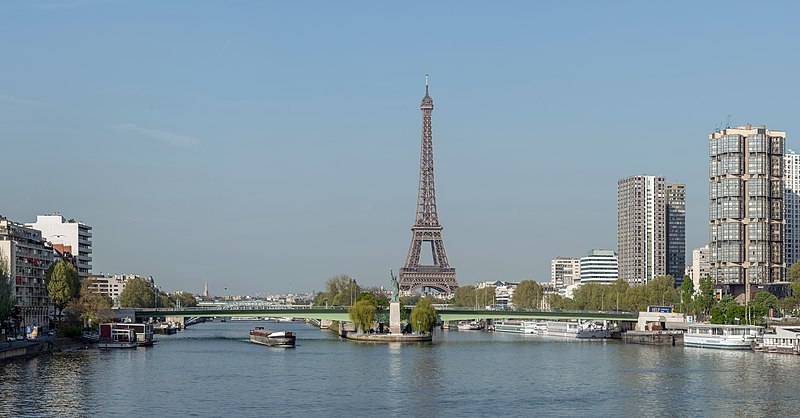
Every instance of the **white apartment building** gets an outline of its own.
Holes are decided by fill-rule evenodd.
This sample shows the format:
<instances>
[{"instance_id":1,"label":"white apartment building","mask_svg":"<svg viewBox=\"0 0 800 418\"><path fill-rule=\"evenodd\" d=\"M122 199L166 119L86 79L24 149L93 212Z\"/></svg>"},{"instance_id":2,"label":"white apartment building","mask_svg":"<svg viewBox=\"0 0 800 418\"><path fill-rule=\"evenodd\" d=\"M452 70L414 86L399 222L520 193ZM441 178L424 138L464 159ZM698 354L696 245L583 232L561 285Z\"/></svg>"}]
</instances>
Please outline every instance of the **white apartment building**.
<instances>
[{"instance_id":1,"label":"white apartment building","mask_svg":"<svg viewBox=\"0 0 800 418\"><path fill-rule=\"evenodd\" d=\"M114 275L107 275L91 276L93 283L90 287L93 292L109 296L112 300L114 306L119 306L119 297L124 289L126 284L130 279L137 278L143 279L149 283L151 287L155 288L154 280L152 276L142 276L131 274L118 274Z\"/></svg>"},{"instance_id":2,"label":"white apartment building","mask_svg":"<svg viewBox=\"0 0 800 418\"><path fill-rule=\"evenodd\" d=\"M709 254L709 246L705 244L705 246L693 249L692 254L692 259L691 272L690 276L693 282L695 292L699 292L700 278L709 277L711 273Z\"/></svg>"},{"instance_id":3,"label":"white apartment building","mask_svg":"<svg viewBox=\"0 0 800 418\"><path fill-rule=\"evenodd\" d=\"M551 260L551 276L550 280L552 285L555 289L562 289L575 284L580 281L580 259L569 257L558 257Z\"/></svg>"},{"instance_id":4,"label":"white apartment building","mask_svg":"<svg viewBox=\"0 0 800 418\"><path fill-rule=\"evenodd\" d=\"M520 282L492 281L484 281L476 284L476 288L480 289L491 286L495 288L495 304L500 305L509 305L513 296L514 291L519 283Z\"/></svg>"},{"instance_id":5,"label":"white apartment building","mask_svg":"<svg viewBox=\"0 0 800 418\"><path fill-rule=\"evenodd\" d=\"M617 256L613 250L596 249L589 252L587 256L580 259L580 284L595 283L608 284L613 282L619 278L619 269Z\"/></svg>"},{"instance_id":6,"label":"white apartment building","mask_svg":"<svg viewBox=\"0 0 800 418\"><path fill-rule=\"evenodd\" d=\"M0 258L1 268L8 273L15 298L15 305L19 307L23 322L19 326L47 326L49 322L50 300L46 292L45 275L53 260L53 250L45 246L40 231L26 227L22 224L0 217Z\"/></svg>"},{"instance_id":7,"label":"white apartment building","mask_svg":"<svg viewBox=\"0 0 800 418\"><path fill-rule=\"evenodd\" d=\"M783 227L784 233L784 260L787 268L800 260L800 154L795 153L793 150L789 150L784 156L784 213L785 223Z\"/></svg>"},{"instance_id":8,"label":"white apartment building","mask_svg":"<svg viewBox=\"0 0 800 418\"><path fill-rule=\"evenodd\" d=\"M26 224L27 227L41 231L41 235L44 240L55 245L60 245L71 250L72 255L76 257L79 276L81 280L91 275L92 247L91 249L92 227L72 219L67 220L58 213L50 215L38 215L35 223Z\"/></svg>"}]
</instances>

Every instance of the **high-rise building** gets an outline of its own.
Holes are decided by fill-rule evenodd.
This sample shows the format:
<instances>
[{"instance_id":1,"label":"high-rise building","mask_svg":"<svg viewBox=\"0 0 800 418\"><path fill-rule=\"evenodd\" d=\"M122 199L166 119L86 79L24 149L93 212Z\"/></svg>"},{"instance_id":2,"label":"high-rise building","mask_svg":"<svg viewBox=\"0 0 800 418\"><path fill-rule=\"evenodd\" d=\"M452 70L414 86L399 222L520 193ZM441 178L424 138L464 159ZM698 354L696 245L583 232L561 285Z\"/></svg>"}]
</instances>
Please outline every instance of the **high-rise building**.
<instances>
[{"instance_id":1,"label":"high-rise building","mask_svg":"<svg viewBox=\"0 0 800 418\"><path fill-rule=\"evenodd\" d=\"M782 281L785 273L783 238L784 152L786 132L768 130L765 126L755 127L747 125L735 128L725 128L709 135L710 167L709 193L710 197L709 213L710 225L710 274L717 284L724 285L735 295L754 292L753 285Z\"/></svg>"},{"instance_id":2,"label":"high-rise building","mask_svg":"<svg viewBox=\"0 0 800 418\"><path fill-rule=\"evenodd\" d=\"M681 184L670 184L661 176L637 175L618 180L618 246L620 277L632 284L644 284L656 277L671 274L678 285L682 279L685 267L685 186Z\"/></svg>"},{"instance_id":3,"label":"high-rise building","mask_svg":"<svg viewBox=\"0 0 800 418\"><path fill-rule=\"evenodd\" d=\"M693 249L692 252L691 278L693 282L695 292L699 291L700 278L708 277L710 272L709 253L709 246L705 244L705 246Z\"/></svg>"},{"instance_id":4,"label":"high-rise building","mask_svg":"<svg viewBox=\"0 0 800 418\"><path fill-rule=\"evenodd\" d=\"M686 252L685 240L686 236L685 215L686 215L685 188L684 184L668 184L666 186L666 273L674 278L676 287L682 283L684 272L685 274Z\"/></svg>"},{"instance_id":5,"label":"high-rise building","mask_svg":"<svg viewBox=\"0 0 800 418\"><path fill-rule=\"evenodd\" d=\"M580 261L578 258L566 257L558 257L551 260L551 283L554 288L561 289L567 286L571 286L580 280Z\"/></svg>"},{"instance_id":6,"label":"high-rise building","mask_svg":"<svg viewBox=\"0 0 800 418\"><path fill-rule=\"evenodd\" d=\"M45 281L45 274L53 260L54 256L53 249L45 245L41 232L27 227L22 224L0 217L0 268L5 270L12 285L15 299L15 304L19 309L23 321L22 326L33 325L41 326L48 325L49 321L50 300L47 293Z\"/></svg>"},{"instance_id":7,"label":"high-rise building","mask_svg":"<svg viewBox=\"0 0 800 418\"><path fill-rule=\"evenodd\" d=\"M42 238L50 243L54 246L68 247L77 261L77 267L79 276L81 280L91 275L92 247L91 248L92 228L84 223L73 220L74 219L67 220L58 213L50 215L38 215L35 223L26 224L27 227L41 231Z\"/></svg>"},{"instance_id":8,"label":"high-rise building","mask_svg":"<svg viewBox=\"0 0 800 418\"><path fill-rule=\"evenodd\" d=\"M580 284L595 283L608 284L613 282L619 278L619 273L618 258L613 250L596 249L589 252L587 256L580 259Z\"/></svg>"},{"instance_id":9,"label":"high-rise building","mask_svg":"<svg viewBox=\"0 0 800 418\"><path fill-rule=\"evenodd\" d=\"M790 150L784 156L784 216L785 220L784 229L784 261L787 268L800 260L800 155Z\"/></svg>"},{"instance_id":10,"label":"high-rise building","mask_svg":"<svg viewBox=\"0 0 800 418\"><path fill-rule=\"evenodd\" d=\"M618 248L620 277L632 284L644 284L658 276L666 274L666 182L664 177L637 175L618 180Z\"/></svg>"}]
</instances>

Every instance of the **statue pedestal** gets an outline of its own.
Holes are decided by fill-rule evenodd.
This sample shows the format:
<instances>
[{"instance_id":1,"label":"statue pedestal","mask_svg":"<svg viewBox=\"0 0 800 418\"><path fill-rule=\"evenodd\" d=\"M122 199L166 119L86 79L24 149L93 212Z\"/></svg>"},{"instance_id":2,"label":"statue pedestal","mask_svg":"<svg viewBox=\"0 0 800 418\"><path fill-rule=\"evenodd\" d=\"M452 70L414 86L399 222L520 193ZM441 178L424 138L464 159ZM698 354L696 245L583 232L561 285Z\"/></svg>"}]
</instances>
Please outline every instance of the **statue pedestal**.
<instances>
[{"instance_id":1,"label":"statue pedestal","mask_svg":"<svg viewBox=\"0 0 800 418\"><path fill-rule=\"evenodd\" d=\"M390 302L389 313L389 329L391 334L401 334L401 325L400 302Z\"/></svg>"}]
</instances>

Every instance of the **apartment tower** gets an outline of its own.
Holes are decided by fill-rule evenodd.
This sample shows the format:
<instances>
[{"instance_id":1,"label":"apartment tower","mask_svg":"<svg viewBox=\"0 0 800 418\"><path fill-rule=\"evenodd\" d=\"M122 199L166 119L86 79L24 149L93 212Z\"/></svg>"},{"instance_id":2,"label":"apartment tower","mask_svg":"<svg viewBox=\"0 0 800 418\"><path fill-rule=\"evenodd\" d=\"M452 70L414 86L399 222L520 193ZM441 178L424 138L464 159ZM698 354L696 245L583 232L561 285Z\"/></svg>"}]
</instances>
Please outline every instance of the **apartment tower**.
<instances>
[{"instance_id":1,"label":"apartment tower","mask_svg":"<svg viewBox=\"0 0 800 418\"><path fill-rule=\"evenodd\" d=\"M685 184L666 184L666 274L670 275L674 278L676 287L682 283L685 272L686 256L686 234L685 217L686 213L685 188Z\"/></svg>"},{"instance_id":2,"label":"apartment tower","mask_svg":"<svg viewBox=\"0 0 800 418\"><path fill-rule=\"evenodd\" d=\"M783 240L784 244L784 261L787 268L800 260L800 155L790 150L784 156L784 216L785 222L783 230L784 232Z\"/></svg>"},{"instance_id":3,"label":"apartment tower","mask_svg":"<svg viewBox=\"0 0 800 418\"><path fill-rule=\"evenodd\" d=\"M710 223L709 228L710 240L709 249L710 275L718 285L726 285L733 295L746 294L745 301L749 300L754 286L783 280L785 269L783 244L784 190L784 152L786 132L769 130L765 126L753 127L749 124L735 128L725 128L709 135L710 167L709 193L710 197L709 214Z\"/></svg>"}]
</instances>

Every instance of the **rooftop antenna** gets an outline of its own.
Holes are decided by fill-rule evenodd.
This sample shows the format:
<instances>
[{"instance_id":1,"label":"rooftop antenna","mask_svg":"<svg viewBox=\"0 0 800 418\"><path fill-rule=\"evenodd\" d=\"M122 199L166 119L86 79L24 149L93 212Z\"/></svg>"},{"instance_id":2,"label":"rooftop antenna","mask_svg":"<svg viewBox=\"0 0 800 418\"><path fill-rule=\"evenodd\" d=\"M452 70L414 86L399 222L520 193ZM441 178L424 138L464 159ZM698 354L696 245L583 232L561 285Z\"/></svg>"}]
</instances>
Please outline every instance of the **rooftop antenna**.
<instances>
[{"instance_id":1,"label":"rooftop antenna","mask_svg":"<svg viewBox=\"0 0 800 418\"><path fill-rule=\"evenodd\" d=\"M731 124L732 114L728 113L730 114L727 115L726 128L731 128Z\"/></svg>"},{"instance_id":2,"label":"rooftop antenna","mask_svg":"<svg viewBox=\"0 0 800 418\"><path fill-rule=\"evenodd\" d=\"M428 93L428 82L429 76L427 73L425 76L426 93L427 96Z\"/></svg>"}]
</instances>

